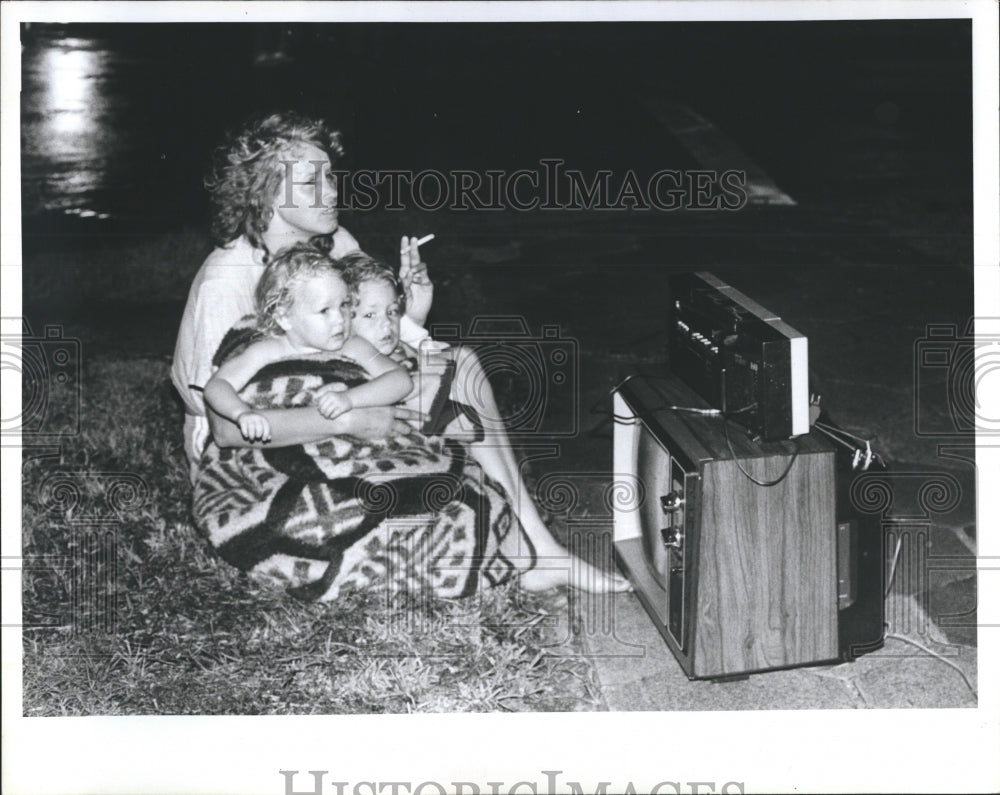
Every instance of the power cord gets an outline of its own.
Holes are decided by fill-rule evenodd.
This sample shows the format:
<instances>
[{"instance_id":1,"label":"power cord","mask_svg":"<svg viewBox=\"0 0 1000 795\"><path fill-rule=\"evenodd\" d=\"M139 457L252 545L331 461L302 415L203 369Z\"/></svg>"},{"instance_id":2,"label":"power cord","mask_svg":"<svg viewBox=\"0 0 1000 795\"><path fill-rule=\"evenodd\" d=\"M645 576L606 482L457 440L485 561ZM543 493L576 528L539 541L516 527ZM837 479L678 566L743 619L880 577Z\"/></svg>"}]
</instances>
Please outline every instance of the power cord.
<instances>
[{"instance_id":1,"label":"power cord","mask_svg":"<svg viewBox=\"0 0 1000 795\"><path fill-rule=\"evenodd\" d=\"M962 669L942 655L913 639L897 633L887 631L885 636L911 644L956 670L961 676L966 685L972 694L978 697L978 693ZM899 537L896 544L884 594L884 598L888 598L892 587L902 543L902 537ZM888 631L889 627L888 621L885 626Z\"/></svg>"},{"instance_id":2,"label":"power cord","mask_svg":"<svg viewBox=\"0 0 1000 795\"><path fill-rule=\"evenodd\" d=\"M817 410L817 416L811 423L813 428L823 433L834 442L853 452L852 469L856 470L867 471L873 463L885 470L886 465L884 460L880 454L872 449L872 442L878 438L864 439L836 426L819 421L821 395L810 395L810 410Z\"/></svg>"},{"instance_id":3,"label":"power cord","mask_svg":"<svg viewBox=\"0 0 1000 795\"><path fill-rule=\"evenodd\" d=\"M887 579L887 585L884 591L884 599L889 596L894 579L896 567L901 549L902 541L902 537L897 539L897 541L890 569L889 576Z\"/></svg>"},{"instance_id":4,"label":"power cord","mask_svg":"<svg viewBox=\"0 0 1000 795\"><path fill-rule=\"evenodd\" d=\"M728 424L731 419L756 408L755 403L730 412L724 412L718 409L662 404L651 409L652 411L665 410L722 418L723 430L728 449L741 473L755 484L764 487L772 487L778 485L787 477L799 454L800 444L798 440L793 440L794 448L786 468L775 480L763 481L753 476L741 463L735 451L730 437ZM648 380L668 380L663 376L632 374L621 381L591 406L590 413L610 417L616 425L635 425L640 421L635 417L617 415L613 411L599 410L598 407L628 382L637 378Z\"/></svg>"},{"instance_id":5,"label":"power cord","mask_svg":"<svg viewBox=\"0 0 1000 795\"><path fill-rule=\"evenodd\" d=\"M637 378L666 380L661 376L637 374L632 374L621 381L613 387L590 407L589 413L611 418L615 424L624 425L633 425L639 422L638 418L618 415L611 411L599 409L600 404L609 398L623 386L630 381ZM715 409L662 404L651 408L652 411L667 410L690 413L705 416L722 416L722 411Z\"/></svg>"},{"instance_id":6,"label":"power cord","mask_svg":"<svg viewBox=\"0 0 1000 795\"><path fill-rule=\"evenodd\" d=\"M902 641L911 644L944 663L958 672L972 694L978 698L978 694L975 688L970 681L964 671L958 666L940 654L932 650L919 642L905 636L895 633L886 633L886 637Z\"/></svg>"},{"instance_id":7,"label":"power cord","mask_svg":"<svg viewBox=\"0 0 1000 795\"><path fill-rule=\"evenodd\" d=\"M728 425L729 421L729 416L723 417L723 429L726 442L734 461L744 476L757 485L764 487L772 487L777 485L783 481L788 475L798 456L800 449L800 443L798 439L793 440L794 449L790 459L786 468L776 479L769 481L763 481L756 478L745 469L738 458L731 441Z\"/></svg>"}]
</instances>

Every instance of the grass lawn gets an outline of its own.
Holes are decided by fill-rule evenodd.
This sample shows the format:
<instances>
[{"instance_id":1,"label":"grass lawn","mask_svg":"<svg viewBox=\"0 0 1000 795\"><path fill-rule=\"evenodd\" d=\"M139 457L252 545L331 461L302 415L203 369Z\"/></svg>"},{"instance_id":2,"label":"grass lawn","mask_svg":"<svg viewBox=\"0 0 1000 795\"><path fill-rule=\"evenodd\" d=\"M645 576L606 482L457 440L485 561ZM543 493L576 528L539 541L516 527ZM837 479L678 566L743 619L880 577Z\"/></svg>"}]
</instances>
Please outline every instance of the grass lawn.
<instances>
[{"instance_id":1,"label":"grass lawn","mask_svg":"<svg viewBox=\"0 0 1000 795\"><path fill-rule=\"evenodd\" d=\"M84 342L79 406L75 390L51 394L46 416L53 424L78 412L81 432L64 438L58 449L25 448L23 472L23 710L25 715L232 714L320 714L487 711L559 711L603 709L591 668L567 626L567 615L552 594L527 594L510 585L462 601L438 601L376 593L350 595L332 604L300 604L273 586L253 580L219 560L189 520L190 491L181 439L182 413L169 381L169 360L165 355L125 355L130 339L91 344L86 320L74 331ZM25 270L25 295L58 303L72 293L82 306L99 295L110 307L154 293L161 300L182 300L204 242L186 233L151 244L93 254L99 276L84 280L85 268L60 254ZM32 282L47 274L46 287Z\"/></svg>"}]
</instances>

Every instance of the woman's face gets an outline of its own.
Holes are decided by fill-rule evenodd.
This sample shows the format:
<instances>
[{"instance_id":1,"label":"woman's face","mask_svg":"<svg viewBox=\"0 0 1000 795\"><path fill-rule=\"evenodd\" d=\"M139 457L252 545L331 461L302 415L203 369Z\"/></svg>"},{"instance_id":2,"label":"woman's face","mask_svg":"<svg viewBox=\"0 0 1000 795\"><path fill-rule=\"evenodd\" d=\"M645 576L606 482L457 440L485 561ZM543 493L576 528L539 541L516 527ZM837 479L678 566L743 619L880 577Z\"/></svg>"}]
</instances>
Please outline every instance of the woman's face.
<instances>
[{"instance_id":1,"label":"woman's face","mask_svg":"<svg viewBox=\"0 0 1000 795\"><path fill-rule=\"evenodd\" d=\"M268 233L281 235L296 241L305 242L315 235L331 234L337 229L338 223L336 210L337 192L336 180L331 171L331 163L327 154L314 145L303 143L284 158L282 179L274 203L274 212L268 229Z\"/></svg>"},{"instance_id":2,"label":"woman's face","mask_svg":"<svg viewBox=\"0 0 1000 795\"><path fill-rule=\"evenodd\" d=\"M382 354L389 355L397 346L399 341L400 325L400 315L399 302L393 287L385 282L372 280L361 283L358 287L358 298L352 323L352 333L365 339Z\"/></svg>"}]
</instances>

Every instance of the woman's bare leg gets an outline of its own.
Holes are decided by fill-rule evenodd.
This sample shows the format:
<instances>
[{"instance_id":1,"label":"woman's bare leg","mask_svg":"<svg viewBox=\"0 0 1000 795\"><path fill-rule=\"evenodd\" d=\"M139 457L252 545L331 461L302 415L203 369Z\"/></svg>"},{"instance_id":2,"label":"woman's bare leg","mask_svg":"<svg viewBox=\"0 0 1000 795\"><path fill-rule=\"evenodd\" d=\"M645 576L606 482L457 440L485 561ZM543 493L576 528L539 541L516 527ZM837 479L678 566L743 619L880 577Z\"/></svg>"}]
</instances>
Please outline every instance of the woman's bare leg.
<instances>
[{"instance_id":1,"label":"woman's bare leg","mask_svg":"<svg viewBox=\"0 0 1000 795\"><path fill-rule=\"evenodd\" d=\"M598 568L573 555L555 539L542 519L521 474L491 387L475 354L467 349L458 347L456 375L452 390L455 399L477 409L483 424L484 440L470 443L470 451L488 475L502 485L512 501L512 506L530 548L524 550L523 560L535 559L535 566L530 565L520 576L521 585L529 590L543 590L566 584L592 592L613 592L631 590L628 581L616 572Z\"/></svg>"}]
</instances>

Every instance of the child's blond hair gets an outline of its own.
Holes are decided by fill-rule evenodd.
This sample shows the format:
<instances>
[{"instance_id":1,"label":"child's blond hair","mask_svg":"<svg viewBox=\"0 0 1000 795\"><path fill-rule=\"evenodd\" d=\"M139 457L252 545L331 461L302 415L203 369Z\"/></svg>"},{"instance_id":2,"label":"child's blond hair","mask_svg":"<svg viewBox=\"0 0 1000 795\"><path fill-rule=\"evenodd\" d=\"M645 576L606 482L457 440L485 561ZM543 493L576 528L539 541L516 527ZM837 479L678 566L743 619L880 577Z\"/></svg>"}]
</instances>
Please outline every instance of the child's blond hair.
<instances>
[{"instance_id":1,"label":"child's blond hair","mask_svg":"<svg viewBox=\"0 0 1000 795\"><path fill-rule=\"evenodd\" d=\"M358 299L358 291L361 284L372 281L381 282L389 285L395 291L399 304L400 312L405 310L405 295L401 282L392 269L384 263L360 251L356 251L348 254L338 259L337 263L343 270L343 277L354 298L356 304Z\"/></svg>"},{"instance_id":2,"label":"child's blond hair","mask_svg":"<svg viewBox=\"0 0 1000 795\"><path fill-rule=\"evenodd\" d=\"M268 264L256 287L255 298L258 327L263 334L278 335L285 333L276 320L279 316L287 314L293 303L295 286L310 277L325 273L335 274L339 278L344 279L343 271L336 261L314 246L300 243L279 252Z\"/></svg>"}]
</instances>

